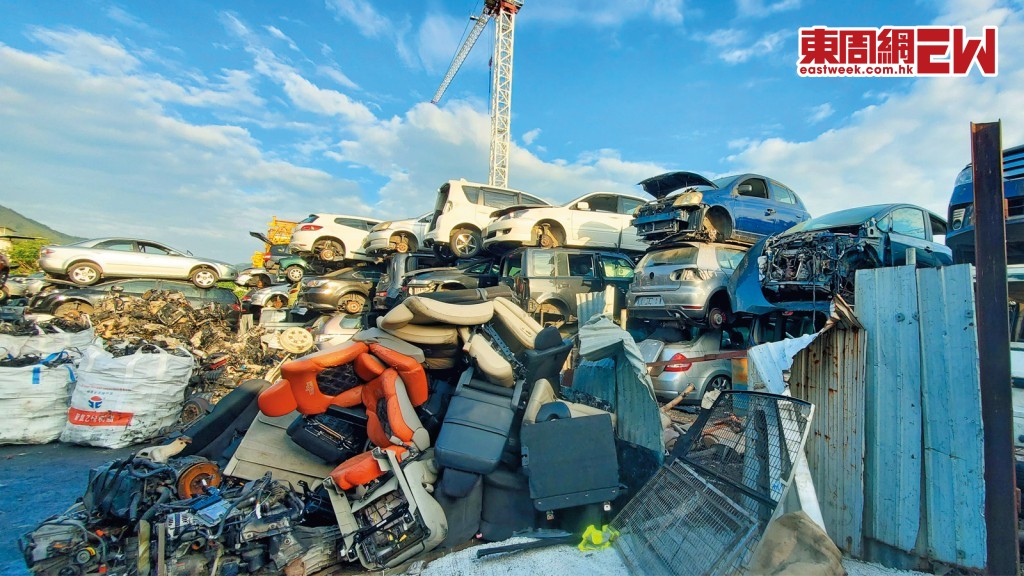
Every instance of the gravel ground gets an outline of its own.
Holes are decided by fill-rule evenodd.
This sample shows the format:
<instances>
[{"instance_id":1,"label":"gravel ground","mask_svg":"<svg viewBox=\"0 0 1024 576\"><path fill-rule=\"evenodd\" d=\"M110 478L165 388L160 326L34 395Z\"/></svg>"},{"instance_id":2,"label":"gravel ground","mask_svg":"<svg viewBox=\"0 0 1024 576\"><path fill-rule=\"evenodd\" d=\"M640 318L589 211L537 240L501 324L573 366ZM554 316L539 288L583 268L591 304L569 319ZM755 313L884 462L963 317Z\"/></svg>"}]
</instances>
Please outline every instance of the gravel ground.
<instances>
[{"instance_id":1,"label":"gravel ground","mask_svg":"<svg viewBox=\"0 0 1024 576\"><path fill-rule=\"evenodd\" d=\"M890 568L878 564L870 563L844 557L842 561L842 565L847 571L849 576L912 576L927 575L928 573Z\"/></svg>"}]
</instances>

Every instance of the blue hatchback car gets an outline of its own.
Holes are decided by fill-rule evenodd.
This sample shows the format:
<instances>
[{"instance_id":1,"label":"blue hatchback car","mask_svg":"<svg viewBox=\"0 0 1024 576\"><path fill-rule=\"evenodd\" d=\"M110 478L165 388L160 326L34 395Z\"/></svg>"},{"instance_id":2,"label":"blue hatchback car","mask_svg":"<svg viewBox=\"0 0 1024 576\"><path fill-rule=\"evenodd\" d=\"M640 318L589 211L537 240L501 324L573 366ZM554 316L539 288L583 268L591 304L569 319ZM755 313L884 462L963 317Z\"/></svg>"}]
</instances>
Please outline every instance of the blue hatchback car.
<instances>
[{"instance_id":1,"label":"blue hatchback car","mask_svg":"<svg viewBox=\"0 0 1024 576\"><path fill-rule=\"evenodd\" d=\"M756 174L743 174L724 177L712 181L696 173L677 171L659 175L640 182L644 190L657 199L635 210L632 224L644 240L653 243L671 240L753 243L764 237L781 232L810 218L800 198L788 187L768 177Z\"/></svg>"},{"instance_id":2,"label":"blue hatchback car","mask_svg":"<svg viewBox=\"0 0 1024 576\"><path fill-rule=\"evenodd\" d=\"M1003 150L1004 195L1007 206L1006 232L1007 238L1007 256L1009 264L1024 264L1024 145ZM953 252L953 258L956 263L974 263L974 194L972 165L968 164L957 176L948 210L949 230L945 239L946 244Z\"/></svg>"}]
</instances>

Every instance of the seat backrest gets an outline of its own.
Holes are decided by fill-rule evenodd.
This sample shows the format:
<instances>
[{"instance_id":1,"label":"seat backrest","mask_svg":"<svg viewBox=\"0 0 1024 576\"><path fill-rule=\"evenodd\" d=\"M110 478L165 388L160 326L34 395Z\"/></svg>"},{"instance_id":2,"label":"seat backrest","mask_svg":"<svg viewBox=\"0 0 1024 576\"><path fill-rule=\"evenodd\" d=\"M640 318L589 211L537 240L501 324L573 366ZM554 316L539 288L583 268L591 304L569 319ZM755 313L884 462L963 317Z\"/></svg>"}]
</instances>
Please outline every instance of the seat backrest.
<instances>
[{"instance_id":1,"label":"seat backrest","mask_svg":"<svg viewBox=\"0 0 1024 576\"><path fill-rule=\"evenodd\" d=\"M350 388L335 395L323 394L317 382L317 375L328 368L339 366L352 362L359 356L366 353L369 349L365 344L358 342L347 342L282 364L281 370L282 379L261 394L258 401L261 411L268 416L281 416L296 410L303 415L321 414L331 405L350 407L359 404L360 393L357 388Z\"/></svg>"},{"instance_id":2,"label":"seat backrest","mask_svg":"<svg viewBox=\"0 0 1024 576\"><path fill-rule=\"evenodd\" d=\"M402 377L396 369L388 368L376 379L362 386L362 401L367 413L367 435L374 444L382 448L393 446L415 447L421 450L428 448L430 444L429 435L417 416L415 409Z\"/></svg>"},{"instance_id":3,"label":"seat backrest","mask_svg":"<svg viewBox=\"0 0 1024 576\"><path fill-rule=\"evenodd\" d=\"M405 300L382 317L378 324L383 330L393 330L409 324L426 325L437 325L471 326L482 324L490 320L494 312L494 305L489 301L466 304L455 304L411 296Z\"/></svg>"},{"instance_id":4,"label":"seat backrest","mask_svg":"<svg viewBox=\"0 0 1024 576\"><path fill-rule=\"evenodd\" d=\"M510 300L498 297L494 301L494 315L490 324L509 348L516 354L528 349L534 349L537 334L542 330L542 326L532 317Z\"/></svg>"}]
</instances>

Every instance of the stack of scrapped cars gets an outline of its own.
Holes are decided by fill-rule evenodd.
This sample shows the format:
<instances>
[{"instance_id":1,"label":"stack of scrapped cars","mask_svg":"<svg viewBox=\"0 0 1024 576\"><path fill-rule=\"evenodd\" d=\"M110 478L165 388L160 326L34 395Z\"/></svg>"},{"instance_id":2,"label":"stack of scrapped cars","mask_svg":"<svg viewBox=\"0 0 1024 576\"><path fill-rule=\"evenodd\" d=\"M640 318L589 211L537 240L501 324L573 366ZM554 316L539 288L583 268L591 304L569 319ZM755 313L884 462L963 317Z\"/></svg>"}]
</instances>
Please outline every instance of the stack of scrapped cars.
<instances>
[{"instance_id":1,"label":"stack of scrapped cars","mask_svg":"<svg viewBox=\"0 0 1024 576\"><path fill-rule=\"evenodd\" d=\"M693 172L674 171L641 181L640 186L656 199L636 209L632 222L639 236L651 245L639 263L626 300L632 329L646 339L639 344L649 364L657 395L667 399L683 394L686 402L697 402L706 390L731 388L728 353L744 350L751 336L749 320L738 318L728 291L728 282L751 244L803 222L810 217L799 197L788 187L771 178L756 174L742 174L711 180Z\"/></svg>"},{"instance_id":2,"label":"stack of scrapped cars","mask_svg":"<svg viewBox=\"0 0 1024 576\"><path fill-rule=\"evenodd\" d=\"M424 296L410 296L345 343L328 345L282 364L277 382L246 381L180 438L93 470L84 498L65 513L47 520L19 540L29 569L36 574L93 573L182 574L311 574L330 566L354 562L371 571L396 567L432 549L457 547L476 539L501 541L518 532L550 527L578 534L586 524L604 525L623 504L618 453L620 438L614 408L584 394L563 397L562 369L574 344L552 327L544 328L512 301L477 290L447 291L445 302ZM234 463L260 421L286 421L263 438L256 451L267 452L272 472L233 476ZM321 481L288 483L285 478L304 458L318 461ZM239 444L233 436L249 425L249 431ZM636 410L636 402L624 401L623 410ZM649 397L649 389L639 384L635 392ZM652 461L661 461L661 444Z\"/></svg>"}]
</instances>

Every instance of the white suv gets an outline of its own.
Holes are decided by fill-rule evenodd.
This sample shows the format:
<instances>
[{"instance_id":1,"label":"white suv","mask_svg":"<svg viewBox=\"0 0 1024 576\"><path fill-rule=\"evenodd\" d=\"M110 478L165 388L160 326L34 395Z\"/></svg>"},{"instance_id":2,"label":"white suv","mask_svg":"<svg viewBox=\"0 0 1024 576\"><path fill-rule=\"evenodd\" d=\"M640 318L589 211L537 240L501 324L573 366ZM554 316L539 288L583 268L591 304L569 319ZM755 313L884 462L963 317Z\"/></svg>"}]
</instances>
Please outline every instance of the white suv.
<instances>
[{"instance_id":1,"label":"white suv","mask_svg":"<svg viewBox=\"0 0 1024 576\"><path fill-rule=\"evenodd\" d=\"M566 246L588 248L606 248L631 251L644 251L649 247L637 237L636 230L630 223L634 209L647 203L645 198L615 193L597 192L582 196L561 206L529 208L523 207L513 207L491 214L496 218L484 231L484 246L488 248L500 245L525 245L547 247Z\"/></svg>"},{"instance_id":2,"label":"white suv","mask_svg":"<svg viewBox=\"0 0 1024 576\"><path fill-rule=\"evenodd\" d=\"M369 231L381 221L365 217L331 214L312 214L298 223L290 239L289 248L292 252L302 255L312 255L324 261L340 261L346 259L358 258L356 253Z\"/></svg>"},{"instance_id":3,"label":"white suv","mask_svg":"<svg viewBox=\"0 0 1024 576\"><path fill-rule=\"evenodd\" d=\"M496 211L514 206L551 206L548 202L526 193L509 189L492 187L482 184L468 182L464 180L450 180L442 185L438 192L433 219L425 240L427 246L433 246L436 253L443 256L447 250L457 258L468 258L477 255L483 247L482 231L492 220L491 214Z\"/></svg>"}]
</instances>

